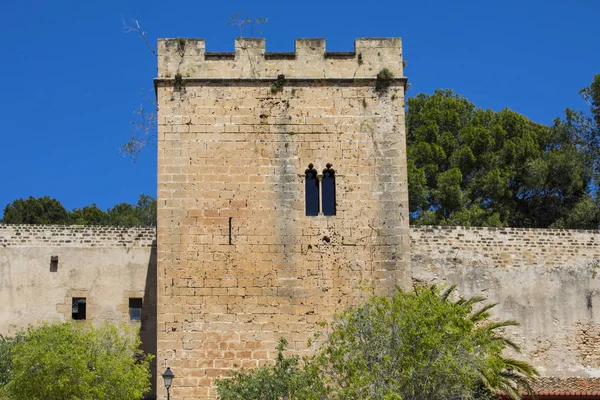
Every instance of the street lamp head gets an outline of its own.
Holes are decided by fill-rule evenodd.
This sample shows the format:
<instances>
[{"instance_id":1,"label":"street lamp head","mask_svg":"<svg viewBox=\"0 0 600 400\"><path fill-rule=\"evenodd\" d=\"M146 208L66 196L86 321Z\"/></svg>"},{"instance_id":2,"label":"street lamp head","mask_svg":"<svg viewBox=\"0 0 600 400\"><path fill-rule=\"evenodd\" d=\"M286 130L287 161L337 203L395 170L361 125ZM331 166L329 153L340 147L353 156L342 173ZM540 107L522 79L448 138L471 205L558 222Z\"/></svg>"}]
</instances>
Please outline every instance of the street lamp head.
<instances>
[{"instance_id":1,"label":"street lamp head","mask_svg":"<svg viewBox=\"0 0 600 400\"><path fill-rule=\"evenodd\" d=\"M167 389L167 390L171 387L172 381L175 376L171 370L170 371L170 367L168 367L164 373L163 372L162 376L164 380L164 384Z\"/></svg>"}]
</instances>

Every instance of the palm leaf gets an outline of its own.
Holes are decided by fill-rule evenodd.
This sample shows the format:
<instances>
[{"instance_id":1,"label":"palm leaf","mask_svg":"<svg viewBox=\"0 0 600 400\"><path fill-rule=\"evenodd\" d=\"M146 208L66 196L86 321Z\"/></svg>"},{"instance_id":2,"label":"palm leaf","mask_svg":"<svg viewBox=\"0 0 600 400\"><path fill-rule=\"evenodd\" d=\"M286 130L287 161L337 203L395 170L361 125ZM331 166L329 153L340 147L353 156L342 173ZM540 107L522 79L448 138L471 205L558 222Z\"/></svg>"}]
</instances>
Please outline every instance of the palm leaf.
<instances>
[{"instance_id":1,"label":"palm leaf","mask_svg":"<svg viewBox=\"0 0 600 400\"><path fill-rule=\"evenodd\" d=\"M487 311L499 304L497 303L490 303L485 305L481 308L471 315L471 320L475 323L486 319L492 314Z\"/></svg>"},{"instance_id":2,"label":"palm leaf","mask_svg":"<svg viewBox=\"0 0 600 400\"><path fill-rule=\"evenodd\" d=\"M457 287L456 283L455 285L452 285L441 294L441 298L445 301L449 299L448 298L453 291L457 288Z\"/></svg>"}]
</instances>

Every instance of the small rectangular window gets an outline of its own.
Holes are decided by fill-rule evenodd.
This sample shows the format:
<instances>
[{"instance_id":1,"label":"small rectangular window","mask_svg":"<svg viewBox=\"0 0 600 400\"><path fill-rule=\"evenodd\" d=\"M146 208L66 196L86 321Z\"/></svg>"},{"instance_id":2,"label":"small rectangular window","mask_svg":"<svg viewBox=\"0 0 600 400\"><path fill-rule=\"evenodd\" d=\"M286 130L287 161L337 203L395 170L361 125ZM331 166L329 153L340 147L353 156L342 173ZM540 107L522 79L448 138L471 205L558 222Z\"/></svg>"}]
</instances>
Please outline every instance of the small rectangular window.
<instances>
[{"instance_id":1,"label":"small rectangular window","mask_svg":"<svg viewBox=\"0 0 600 400\"><path fill-rule=\"evenodd\" d=\"M50 272L57 272L58 270L58 264L59 260L58 256L51 256L50 265Z\"/></svg>"},{"instance_id":2,"label":"small rectangular window","mask_svg":"<svg viewBox=\"0 0 600 400\"><path fill-rule=\"evenodd\" d=\"M72 319L75 320L85 320L86 318L86 298L72 298Z\"/></svg>"},{"instance_id":3,"label":"small rectangular window","mask_svg":"<svg viewBox=\"0 0 600 400\"><path fill-rule=\"evenodd\" d=\"M129 301L129 312L130 320L133 321L140 321L141 319L142 305L142 299L140 298L130 298Z\"/></svg>"}]
</instances>

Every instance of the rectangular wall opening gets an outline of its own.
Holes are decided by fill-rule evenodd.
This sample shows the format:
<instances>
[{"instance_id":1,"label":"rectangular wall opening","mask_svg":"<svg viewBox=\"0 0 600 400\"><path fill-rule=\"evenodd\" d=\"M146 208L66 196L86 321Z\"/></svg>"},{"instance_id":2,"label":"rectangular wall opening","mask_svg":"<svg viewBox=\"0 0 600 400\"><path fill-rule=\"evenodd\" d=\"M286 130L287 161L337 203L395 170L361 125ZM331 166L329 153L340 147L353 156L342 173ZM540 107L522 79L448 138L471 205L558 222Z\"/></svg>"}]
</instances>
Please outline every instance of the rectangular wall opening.
<instances>
[{"instance_id":1,"label":"rectangular wall opening","mask_svg":"<svg viewBox=\"0 0 600 400\"><path fill-rule=\"evenodd\" d=\"M140 298L130 298L129 301L129 316L131 321L140 321L141 319L142 305L142 299Z\"/></svg>"},{"instance_id":2,"label":"rectangular wall opening","mask_svg":"<svg viewBox=\"0 0 600 400\"><path fill-rule=\"evenodd\" d=\"M86 298L73 298L72 301L72 319L75 320L85 320L86 318Z\"/></svg>"},{"instance_id":3,"label":"rectangular wall opening","mask_svg":"<svg viewBox=\"0 0 600 400\"><path fill-rule=\"evenodd\" d=\"M58 270L58 260L59 262L58 256L51 256L50 265L50 272L57 272Z\"/></svg>"},{"instance_id":4,"label":"rectangular wall opening","mask_svg":"<svg viewBox=\"0 0 600 400\"><path fill-rule=\"evenodd\" d=\"M325 175L322 180L322 209L323 215L328 216L332 216L336 215L335 177Z\"/></svg>"},{"instance_id":5,"label":"rectangular wall opening","mask_svg":"<svg viewBox=\"0 0 600 400\"><path fill-rule=\"evenodd\" d=\"M305 212L306 216L318 216L320 211L319 202L319 182L317 172L312 163L308 167L305 172Z\"/></svg>"}]
</instances>

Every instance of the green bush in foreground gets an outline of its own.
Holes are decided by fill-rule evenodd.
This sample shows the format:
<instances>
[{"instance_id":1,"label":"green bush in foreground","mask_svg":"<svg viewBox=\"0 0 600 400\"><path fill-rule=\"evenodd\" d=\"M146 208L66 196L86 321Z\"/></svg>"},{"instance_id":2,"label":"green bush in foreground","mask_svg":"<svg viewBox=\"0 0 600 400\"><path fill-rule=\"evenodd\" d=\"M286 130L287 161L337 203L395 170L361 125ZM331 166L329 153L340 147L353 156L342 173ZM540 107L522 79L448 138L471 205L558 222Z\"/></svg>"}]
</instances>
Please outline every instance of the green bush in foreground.
<instances>
[{"instance_id":1,"label":"green bush in foreground","mask_svg":"<svg viewBox=\"0 0 600 400\"><path fill-rule=\"evenodd\" d=\"M399 291L392 297L373 296L366 304L347 310L334 321L332 332L314 357L303 361L296 357L288 358L283 357L284 343L280 344L278 360L274 366L267 366L248 371L237 371L231 377L218 381L217 386L221 400L254 399L362 399L399 400L454 399L493 399L500 390L513 399L520 399L520 389L529 390L528 380L537 374L534 368L527 363L505 357L502 352L508 347L518 351L518 346L497 333L501 327L519 325L514 321L489 322L490 310L494 305L490 304L474 308L485 299L478 297L453 301L451 297L454 287L444 292L434 287L407 292Z\"/></svg>"},{"instance_id":2,"label":"green bush in foreground","mask_svg":"<svg viewBox=\"0 0 600 400\"><path fill-rule=\"evenodd\" d=\"M288 342L282 338L277 348L278 354L275 365L265 366L250 370L235 371L229 378L217 381L217 389L221 400L242 400L253 399L257 400L292 399L299 399L314 400L321 399L325 393L323 382L320 378L316 366L305 364L298 356L284 357L284 351Z\"/></svg>"},{"instance_id":3,"label":"green bush in foreground","mask_svg":"<svg viewBox=\"0 0 600 400\"><path fill-rule=\"evenodd\" d=\"M143 354L139 349L140 342L137 330L124 325L118 327L107 323L99 327L73 322L68 323L46 324L30 329L27 333L25 339L16 343L12 350L12 362L13 368L11 378L4 389L9 398L16 400L68 399L121 400L140 399L150 388L150 375L149 364L152 356Z\"/></svg>"},{"instance_id":4,"label":"green bush in foreground","mask_svg":"<svg viewBox=\"0 0 600 400\"><path fill-rule=\"evenodd\" d=\"M9 382L12 375L13 366L12 357L12 351L16 344L24 340L26 336L24 332L20 332L15 335L16 336L10 337L0 335L0 399L3 399L2 394L2 388Z\"/></svg>"}]
</instances>

